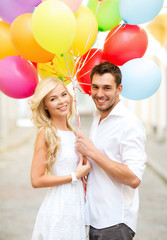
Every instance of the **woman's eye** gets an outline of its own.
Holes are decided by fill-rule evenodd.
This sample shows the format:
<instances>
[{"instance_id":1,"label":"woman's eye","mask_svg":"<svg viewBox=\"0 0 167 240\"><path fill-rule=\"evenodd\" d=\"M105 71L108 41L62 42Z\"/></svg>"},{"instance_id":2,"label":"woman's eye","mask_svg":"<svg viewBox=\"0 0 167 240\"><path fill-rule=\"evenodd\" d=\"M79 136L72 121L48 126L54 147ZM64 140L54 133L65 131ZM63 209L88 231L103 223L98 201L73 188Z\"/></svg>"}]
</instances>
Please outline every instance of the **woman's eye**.
<instances>
[{"instance_id":1,"label":"woman's eye","mask_svg":"<svg viewBox=\"0 0 167 240\"><path fill-rule=\"evenodd\" d=\"M57 98L52 98L51 101L53 101Z\"/></svg>"},{"instance_id":2,"label":"woman's eye","mask_svg":"<svg viewBox=\"0 0 167 240\"><path fill-rule=\"evenodd\" d=\"M68 93L63 93L62 96L66 96L67 94Z\"/></svg>"}]
</instances>

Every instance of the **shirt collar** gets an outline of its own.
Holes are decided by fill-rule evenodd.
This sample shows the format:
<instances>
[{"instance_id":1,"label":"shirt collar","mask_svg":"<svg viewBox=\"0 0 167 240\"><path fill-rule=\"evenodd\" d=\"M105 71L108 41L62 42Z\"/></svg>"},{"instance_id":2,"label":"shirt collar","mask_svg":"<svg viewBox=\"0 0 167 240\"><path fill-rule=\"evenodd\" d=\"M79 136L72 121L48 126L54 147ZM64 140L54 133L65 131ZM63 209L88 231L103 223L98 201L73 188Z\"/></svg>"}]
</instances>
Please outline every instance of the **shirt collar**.
<instances>
[{"instance_id":1,"label":"shirt collar","mask_svg":"<svg viewBox=\"0 0 167 240\"><path fill-rule=\"evenodd\" d=\"M105 118L108 118L110 116L115 116L113 115L118 116L124 116L126 114L127 110L125 106L124 105L121 100L116 104L116 105L111 111L107 117ZM95 117L100 117L100 111L98 110L96 110L94 114Z\"/></svg>"}]
</instances>

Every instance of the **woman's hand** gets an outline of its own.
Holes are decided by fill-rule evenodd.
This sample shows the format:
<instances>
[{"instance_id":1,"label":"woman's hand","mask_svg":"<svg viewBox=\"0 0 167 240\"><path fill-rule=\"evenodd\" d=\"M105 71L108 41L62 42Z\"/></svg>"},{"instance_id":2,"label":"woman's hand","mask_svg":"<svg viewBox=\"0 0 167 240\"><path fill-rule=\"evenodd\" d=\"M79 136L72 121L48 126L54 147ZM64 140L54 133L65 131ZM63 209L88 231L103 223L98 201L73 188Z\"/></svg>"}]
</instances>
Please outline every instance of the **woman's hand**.
<instances>
[{"instance_id":1,"label":"woman's hand","mask_svg":"<svg viewBox=\"0 0 167 240\"><path fill-rule=\"evenodd\" d=\"M89 158L84 157L84 164L83 162L83 158L82 156L77 167L75 173L76 178L79 179L82 177L87 176L88 174L91 170L91 164L89 160L87 159Z\"/></svg>"},{"instance_id":2,"label":"woman's hand","mask_svg":"<svg viewBox=\"0 0 167 240\"><path fill-rule=\"evenodd\" d=\"M96 152L96 149L93 143L89 138L85 136L81 133L77 133L76 136L77 136L75 146L76 151L77 151L84 156L91 158L92 158L93 154Z\"/></svg>"}]
</instances>

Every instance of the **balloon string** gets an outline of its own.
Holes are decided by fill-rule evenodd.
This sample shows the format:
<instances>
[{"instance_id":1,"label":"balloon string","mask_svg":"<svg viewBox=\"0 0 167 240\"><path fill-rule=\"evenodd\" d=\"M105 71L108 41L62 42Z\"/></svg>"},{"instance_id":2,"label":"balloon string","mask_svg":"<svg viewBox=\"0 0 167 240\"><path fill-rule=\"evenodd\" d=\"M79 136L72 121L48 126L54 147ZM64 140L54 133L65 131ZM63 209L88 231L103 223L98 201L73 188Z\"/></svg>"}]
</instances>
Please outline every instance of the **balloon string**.
<instances>
[{"instance_id":1,"label":"balloon string","mask_svg":"<svg viewBox=\"0 0 167 240\"><path fill-rule=\"evenodd\" d=\"M121 21L121 22L112 34L105 40L104 44L118 31L121 27L126 25L127 24L123 21Z\"/></svg>"},{"instance_id":2,"label":"balloon string","mask_svg":"<svg viewBox=\"0 0 167 240\"><path fill-rule=\"evenodd\" d=\"M68 75L68 72L61 68L52 61L51 63L51 67L49 64L44 65L49 69L49 72L55 75L63 75L61 74L66 75ZM47 71L46 72L48 71L46 70L42 67L40 65L39 69L43 71ZM55 70L55 67L59 68L58 69L58 71Z\"/></svg>"},{"instance_id":3,"label":"balloon string","mask_svg":"<svg viewBox=\"0 0 167 240\"><path fill-rule=\"evenodd\" d=\"M79 128L79 133L81 130L81 124L79 111L78 106L76 91L76 81L75 77L73 77L71 76L73 88L74 98L74 103L76 115L78 130ZM83 186L85 194L85 202L86 200L86 192L87 180L86 176L82 178ZM68 64L66 60L65 55L64 58L67 68L68 69L70 74L71 74ZM85 163L85 159L84 156L81 156L83 163L83 164Z\"/></svg>"},{"instance_id":4,"label":"balloon string","mask_svg":"<svg viewBox=\"0 0 167 240\"><path fill-rule=\"evenodd\" d=\"M82 64L82 57L79 58L81 59L79 59L81 67L77 69L77 74L80 70L81 72L81 70L89 61L89 59L90 61L92 57L93 59L94 55L101 49L96 49L96 51L91 55L92 56L88 59L88 57L90 53L90 49L88 52L85 59L84 60ZM105 44L110 38L111 37L112 37L121 27L126 25L126 24L123 20L120 24L110 36L110 37L109 37L105 40ZM85 74L83 76L87 74L85 72ZM87 58L88 60L87 62Z\"/></svg>"},{"instance_id":5,"label":"balloon string","mask_svg":"<svg viewBox=\"0 0 167 240\"><path fill-rule=\"evenodd\" d=\"M98 3L95 14L96 17L98 11L101 4L101 2L99 0Z\"/></svg>"},{"instance_id":6,"label":"balloon string","mask_svg":"<svg viewBox=\"0 0 167 240\"><path fill-rule=\"evenodd\" d=\"M80 62L81 57L80 59L78 55L79 61L78 60L79 64L77 71L76 69L76 75L78 73L85 64L84 64L86 61L89 55L90 51L90 48L89 51L87 53L86 60L85 58L83 64L81 60ZM93 23L92 26L87 40L85 45L84 50L85 51L90 39L93 29ZM100 7L100 2L98 2L98 5L96 11L97 12L99 5ZM82 66L80 69L80 65L82 64Z\"/></svg>"},{"instance_id":7,"label":"balloon string","mask_svg":"<svg viewBox=\"0 0 167 240\"><path fill-rule=\"evenodd\" d=\"M90 58L89 56L89 60L88 57L90 53L90 49L89 52L87 54L85 59L81 67L77 72L81 71L81 70L93 57L100 49L96 49L96 50L91 56ZM82 63L82 56L80 59ZM87 60L88 59L88 62Z\"/></svg>"}]
</instances>

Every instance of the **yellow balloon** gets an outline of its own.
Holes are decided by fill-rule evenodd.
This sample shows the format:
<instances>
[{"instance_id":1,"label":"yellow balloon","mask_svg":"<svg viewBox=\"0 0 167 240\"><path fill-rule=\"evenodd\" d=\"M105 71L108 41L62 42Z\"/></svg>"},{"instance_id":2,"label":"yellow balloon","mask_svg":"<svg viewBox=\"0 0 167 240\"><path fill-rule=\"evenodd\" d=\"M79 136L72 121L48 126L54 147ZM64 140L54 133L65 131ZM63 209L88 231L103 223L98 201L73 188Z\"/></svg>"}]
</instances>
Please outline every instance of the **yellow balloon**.
<instances>
[{"instance_id":1,"label":"yellow balloon","mask_svg":"<svg viewBox=\"0 0 167 240\"><path fill-rule=\"evenodd\" d=\"M0 60L6 57L11 56L17 56L18 54L14 48L14 47L10 38L10 25L5 22L1 21L0 22Z\"/></svg>"},{"instance_id":2,"label":"yellow balloon","mask_svg":"<svg viewBox=\"0 0 167 240\"><path fill-rule=\"evenodd\" d=\"M95 16L89 8L82 6L81 6L75 15L77 23L77 32L70 51L73 52L74 56L81 56L85 54L93 45L96 39L98 32L98 24Z\"/></svg>"},{"instance_id":3,"label":"yellow balloon","mask_svg":"<svg viewBox=\"0 0 167 240\"><path fill-rule=\"evenodd\" d=\"M45 63L39 63L37 64L37 68L39 75L42 79L46 77L53 76L55 76L62 80L66 85L70 83L76 72L75 67L75 63L72 55L71 55L67 52L58 57L56 55L54 58L51 62Z\"/></svg>"},{"instance_id":4,"label":"yellow balloon","mask_svg":"<svg viewBox=\"0 0 167 240\"><path fill-rule=\"evenodd\" d=\"M55 54L59 55L66 52L68 50L72 43L74 39L76 31L76 20L74 15L72 11L67 5L60 1L55 1L51 0L53 1L45 1L38 5L33 13L32 18L32 31L35 38L39 45L46 50Z\"/></svg>"}]
</instances>

